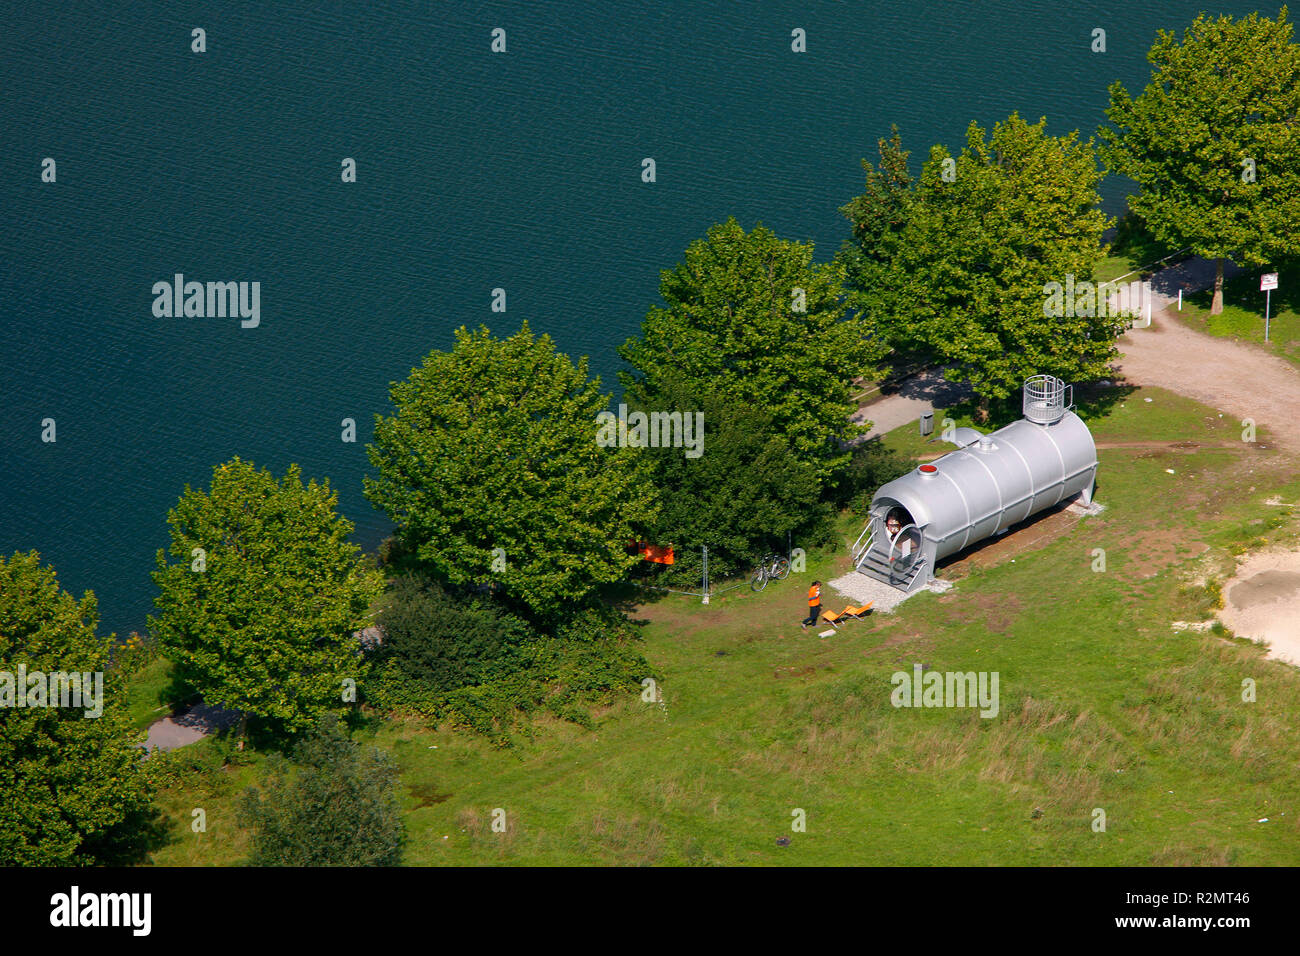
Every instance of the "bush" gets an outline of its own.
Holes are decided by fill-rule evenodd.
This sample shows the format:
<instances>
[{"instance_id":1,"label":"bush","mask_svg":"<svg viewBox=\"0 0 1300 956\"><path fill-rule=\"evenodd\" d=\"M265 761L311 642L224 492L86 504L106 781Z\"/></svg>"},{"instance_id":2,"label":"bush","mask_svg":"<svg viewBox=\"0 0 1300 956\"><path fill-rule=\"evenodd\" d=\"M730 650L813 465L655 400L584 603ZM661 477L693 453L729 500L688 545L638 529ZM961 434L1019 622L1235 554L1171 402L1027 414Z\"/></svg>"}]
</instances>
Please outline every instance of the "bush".
<instances>
[{"instance_id":1,"label":"bush","mask_svg":"<svg viewBox=\"0 0 1300 956\"><path fill-rule=\"evenodd\" d=\"M455 595L431 579L408 576L397 578L390 593L391 604L377 619L385 637L378 656L382 664L391 664L402 675L435 694L477 684L519 669L519 647L532 633L527 623L483 598L475 599Z\"/></svg>"},{"instance_id":2,"label":"bush","mask_svg":"<svg viewBox=\"0 0 1300 956\"><path fill-rule=\"evenodd\" d=\"M399 773L391 757L373 747L363 747L353 741L336 718L329 716L294 749L295 769L281 756L273 756L264 794L254 787L245 792L240 809L243 823L253 829L251 864L258 866L381 866L398 864L405 838L396 788Z\"/></svg>"},{"instance_id":3,"label":"bush","mask_svg":"<svg viewBox=\"0 0 1300 956\"><path fill-rule=\"evenodd\" d=\"M388 710L411 711L475 730L502 746L511 744L511 734L522 719L540 711L589 727L594 724L589 708L635 693L651 669L636 647L635 626L618 610L601 606L587 609L549 633L536 632L516 648L516 669L479 684L442 692L434 691L428 684L407 679L393 661L384 664L369 693L370 702Z\"/></svg>"}]
</instances>

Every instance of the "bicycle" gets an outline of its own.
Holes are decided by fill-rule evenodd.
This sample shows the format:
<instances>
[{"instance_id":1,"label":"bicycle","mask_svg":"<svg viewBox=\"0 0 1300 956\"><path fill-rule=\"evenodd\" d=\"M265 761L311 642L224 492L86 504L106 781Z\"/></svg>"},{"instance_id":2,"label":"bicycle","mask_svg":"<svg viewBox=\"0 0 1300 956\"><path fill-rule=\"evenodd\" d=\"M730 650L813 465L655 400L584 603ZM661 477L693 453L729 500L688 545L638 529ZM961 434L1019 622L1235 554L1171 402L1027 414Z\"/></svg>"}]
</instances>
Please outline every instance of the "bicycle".
<instances>
[{"instance_id":1,"label":"bicycle","mask_svg":"<svg viewBox=\"0 0 1300 956\"><path fill-rule=\"evenodd\" d=\"M751 575L750 580L751 591L758 592L765 588L770 579L781 580L789 576L790 570L790 563L788 558L774 553L767 553L761 560L758 566Z\"/></svg>"}]
</instances>

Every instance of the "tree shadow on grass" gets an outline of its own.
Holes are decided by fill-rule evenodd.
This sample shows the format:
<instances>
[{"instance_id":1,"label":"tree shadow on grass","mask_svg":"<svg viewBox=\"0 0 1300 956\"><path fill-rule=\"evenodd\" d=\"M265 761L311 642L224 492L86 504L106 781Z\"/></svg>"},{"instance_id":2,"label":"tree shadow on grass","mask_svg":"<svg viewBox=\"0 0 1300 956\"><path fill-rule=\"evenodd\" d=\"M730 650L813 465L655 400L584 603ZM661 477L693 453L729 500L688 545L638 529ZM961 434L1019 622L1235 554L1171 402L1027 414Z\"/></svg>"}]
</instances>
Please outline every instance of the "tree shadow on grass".
<instances>
[{"instance_id":1,"label":"tree shadow on grass","mask_svg":"<svg viewBox=\"0 0 1300 956\"><path fill-rule=\"evenodd\" d=\"M1133 393L1137 387L1127 383L1114 383L1109 378L1096 381L1076 384L1070 396L1075 413L1087 423L1106 417L1120 403ZM1023 417L1022 395L1018 392L1006 399L991 402L989 408L990 419L983 425L975 425L982 431L992 431L1006 426ZM979 401L973 398L954 405L945 410L946 416L958 421L975 421Z\"/></svg>"},{"instance_id":2,"label":"tree shadow on grass","mask_svg":"<svg viewBox=\"0 0 1300 956\"><path fill-rule=\"evenodd\" d=\"M151 804L128 814L122 822L107 832L86 841L81 849L97 866L132 866L147 862L151 854L160 850L171 842L167 819L157 807Z\"/></svg>"},{"instance_id":3,"label":"tree shadow on grass","mask_svg":"<svg viewBox=\"0 0 1300 956\"><path fill-rule=\"evenodd\" d=\"M1117 405L1126 400L1137 390L1137 386L1128 383L1106 384L1099 381L1079 385L1074 389L1073 398L1076 414L1087 423L1108 417Z\"/></svg>"}]
</instances>

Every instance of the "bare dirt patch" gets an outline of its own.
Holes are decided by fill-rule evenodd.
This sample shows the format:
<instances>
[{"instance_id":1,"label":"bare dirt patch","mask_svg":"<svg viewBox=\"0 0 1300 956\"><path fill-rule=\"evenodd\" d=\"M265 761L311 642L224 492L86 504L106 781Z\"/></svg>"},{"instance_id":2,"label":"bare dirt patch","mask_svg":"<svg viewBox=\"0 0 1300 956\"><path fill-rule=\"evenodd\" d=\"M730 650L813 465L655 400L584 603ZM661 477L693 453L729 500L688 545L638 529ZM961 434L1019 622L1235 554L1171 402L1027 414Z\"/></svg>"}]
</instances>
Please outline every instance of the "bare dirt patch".
<instances>
[{"instance_id":1,"label":"bare dirt patch","mask_svg":"<svg viewBox=\"0 0 1300 956\"><path fill-rule=\"evenodd\" d=\"M978 613L982 618L982 623L989 632L1003 634L1018 617L1022 608L1020 600L1013 594L996 595L978 594L964 594L960 599L963 609L963 616L967 617L972 613ZM947 596L939 600L944 603L959 600L955 596Z\"/></svg>"},{"instance_id":2,"label":"bare dirt patch","mask_svg":"<svg viewBox=\"0 0 1300 956\"><path fill-rule=\"evenodd\" d=\"M1134 566L1128 573L1133 580L1144 580L1154 576L1183 557L1198 558L1209 550L1209 546L1200 541L1188 541L1186 532L1182 530L1167 530L1145 529L1134 540L1130 553Z\"/></svg>"},{"instance_id":3,"label":"bare dirt patch","mask_svg":"<svg viewBox=\"0 0 1300 956\"><path fill-rule=\"evenodd\" d=\"M953 556L939 562L938 576L948 580L958 580L977 567L991 567L1016 557L1023 553L1043 547L1067 533L1076 526L1080 517L1066 510L1068 502L1011 526L1004 534L978 542Z\"/></svg>"},{"instance_id":4,"label":"bare dirt patch","mask_svg":"<svg viewBox=\"0 0 1300 956\"><path fill-rule=\"evenodd\" d=\"M813 675L816 671L816 667L809 665L804 667L792 666L787 666L777 667L774 671L773 676L778 679L794 677L804 677Z\"/></svg>"},{"instance_id":5,"label":"bare dirt patch","mask_svg":"<svg viewBox=\"0 0 1300 956\"><path fill-rule=\"evenodd\" d=\"M1238 567L1235 576L1223 586L1225 607L1217 613L1219 618L1235 635L1267 643L1269 657L1300 666L1300 552L1285 550L1270 550L1246 556Z\"/></svg>"}]
</instances>

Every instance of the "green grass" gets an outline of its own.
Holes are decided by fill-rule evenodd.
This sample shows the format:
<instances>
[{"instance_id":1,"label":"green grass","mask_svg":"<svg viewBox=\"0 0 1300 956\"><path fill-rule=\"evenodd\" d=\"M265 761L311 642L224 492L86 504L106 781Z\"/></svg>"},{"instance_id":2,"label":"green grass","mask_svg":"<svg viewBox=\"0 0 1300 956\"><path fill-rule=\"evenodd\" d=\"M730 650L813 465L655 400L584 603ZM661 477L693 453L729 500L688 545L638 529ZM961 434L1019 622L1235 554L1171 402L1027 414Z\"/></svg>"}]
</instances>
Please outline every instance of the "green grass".
<instances>
[{"instance_id":1,"label":"green grass","mask_svg":"<svg viewBox=\"0 0 1300 956\"><path fill-rule=\"evenodd\" d=\"M1145 263L1138 261L1138 256L1131 255L1111 255L1103 258L1094 270L1093 277L1094 282L1109 282L1134 272L1140 268Z\"/></svg>"},{"instance_id":2,"label":"green grass","mask_svg":"<svg viewBox=\"0 0 1300 956\"><path fill-rule=\"evenodd\" d=\"M1241 441L1241 422L1231 416L1213 411L1191 399L1160 388L1148 387L1143 389L1117 388L1079 392L1075 397L1076 411L1089 426L1098 442L1169 442L1196 441L1202 443L1229 444ZM951 451L955 447L941 439L944 419L951 418L956 427L975 427L987 432L1005 422L993 421L983 426L976 425L971 404L947 409L935 408L933 436L922 437L915 423L893 430L881 439L885 446L907 457L931 457ZM1267 441L1266 430L1256 427L1257 441Z\"/></svg>"},{"instance_id":3,"label":"green grass","mask_svg":"<svg viewBox=\"0 0 1300 956\"><path fill-rule=\"evenodd\" d=\"M267 763L265 755L249 752L232 755L228 741L207 738L169 753L150 756L148 760L166 762L174 781L160 789L156 803L165 822L168 843L152 856L155 864L175 866L227 866L242 864L249 850L249 833L238 824L237 800L245 789L262 781ZM197 810L202 810L203 830L195 831Z\"/></svg>"},{"instance_id":4,"label":"green grass","mask_svg":"<svg viewBox=\"0 0 1300 956\"><path fill-rule=\"evenodd\" d=\"M1300 740L1292 729L1300 706L1300 670L1264 658L1261 647L1226 636L1175 632L1170 622L1208 618L1236 553L1270 542L1294 541L1294 515L1262 502L1272 493L1294 502L1300 483L1277 452L1244 444L1217 413L1164 391L1129 392L1091 421L1098 443L1145 441L1149 446L1102 449L1099 498L1107 509L991 563L967 569L947 595L921 594L892 614L849 624L829 640L799 629L805 587L814 576L828 581L848 566L844 549L810 558L808 570L755 595L743 588L704 605L674 595L642 607L646 655L663 692L662 705L633 696L598 717L595 731L548 720L504 750L475 735L414 720L373 722L363 736L394 754L401 768L411 864L949 864L1140 865L1300 863ZM233 797L260 773L256 763L180 775L162 796L176 841L154 855L160 864L238 863L248 843L233 820ZM918 662L940 671L998 671L1002 712L992 721L959 709L896 709L890 705L890 675ZM916 448L913 424L886 437L896 448ZM207 808L208 833L189 832L190 811ZM1259 683L1258 703L1241 702L1242 679ZM807 832L790 830L794 810L806 812ZM840 531L851 540L859 522L845 515ZM1106 812L1106 832L1091 829L1097 808ZM505 811L506 832L492 831L496 808ZM1098 548L1105 550L1106 571L1092 571ZM1033 526L1018 533L1026 543L1040 535Z\"/></svg>"},{"instance_id":5,"label":"green grass","mask_svg":"<svg viewBox=\"0 0 1300 956\"><path fill-rule=\"evenodd\" d=\"M1253 270L1224 283L1224 311L1218 316L1211 316L1212 290L1185 296L1180 318L1200 330L1216 336L1246 341L1260 346L1300 367L1300 267L1279 272L1279 288L1272 293L1268 343L1264 342L1265 324L1265 293L1259 291L1260 275L1263 270Z\"/></svg>"},{"instance_id":6,"label":"green grass","mask_svg":"<svg viewBox=\"0 0 1300 956\"><path fill-rule=\"evenodd\" d=\"M152 658L127 679L127 707L132 727L136 729L144 729L170 712L170 707L164 696L172 684L171 661L159 656Z\"/></svg>"}]
</instances>

